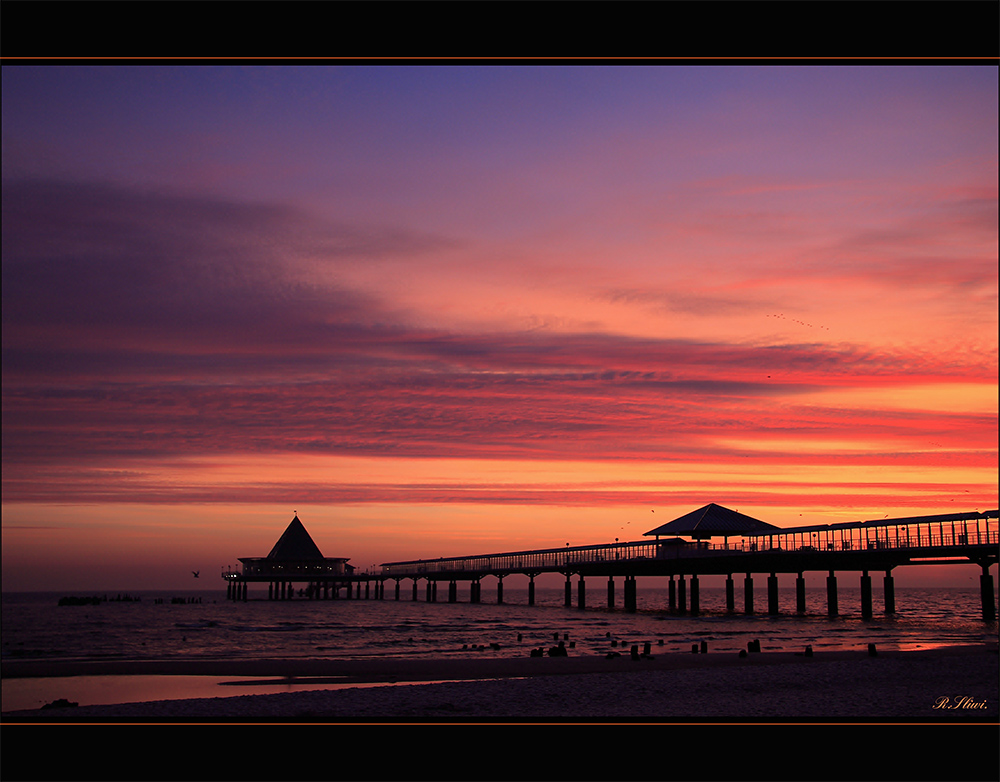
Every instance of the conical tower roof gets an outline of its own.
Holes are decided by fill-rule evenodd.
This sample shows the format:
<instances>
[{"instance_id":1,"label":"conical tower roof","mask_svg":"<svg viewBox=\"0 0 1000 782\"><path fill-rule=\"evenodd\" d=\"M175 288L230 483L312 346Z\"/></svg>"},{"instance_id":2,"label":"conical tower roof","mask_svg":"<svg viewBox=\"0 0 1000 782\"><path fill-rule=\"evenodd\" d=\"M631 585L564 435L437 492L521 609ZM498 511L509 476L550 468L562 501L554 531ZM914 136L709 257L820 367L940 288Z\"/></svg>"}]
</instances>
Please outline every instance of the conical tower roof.
<instances>
[{"instance_id":1,"label":"conical tower roof","mask_svg":"<svg viewBox=\"0 0 1000 782\"><path fill-rule=\"evenodd\" d=\"M296 515L276 543L266 559L291 561L296 560L323 559L323 555L299 519Z\"/></svg>"},{"instance_id":2,"label":"conical tower roof","mask_svg":"<svg viewBox=\"0 0 1000 782\"><path fill-rule=\"evenodd\" d=\"M779 529L775 526L716 504L711 503L648 532L644 535L683 535L699 538L708 538L715 536L741 535L766 531L770 529Z\"/></svg>"}]
</instances>

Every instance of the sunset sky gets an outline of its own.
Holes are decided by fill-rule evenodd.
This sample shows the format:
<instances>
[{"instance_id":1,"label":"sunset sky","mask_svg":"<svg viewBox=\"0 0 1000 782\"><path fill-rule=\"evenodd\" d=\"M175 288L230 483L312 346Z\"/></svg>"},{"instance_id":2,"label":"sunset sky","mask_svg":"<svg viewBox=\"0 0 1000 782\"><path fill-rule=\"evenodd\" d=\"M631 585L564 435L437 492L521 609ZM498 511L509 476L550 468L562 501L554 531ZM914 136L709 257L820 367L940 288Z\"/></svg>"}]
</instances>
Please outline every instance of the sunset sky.
<instances>
[{"instance_id":1,"label":"sunset sky","mask_svg":"<svg viewBox=\"0 0 1000 782\"><path fill-rule=\"evenodd\" d=\"M325 556L345 556L361 569L394 560L640 539L646 531L712 501L780 526L989 509L998 506L998 71L996 67L512 66L101 67L2 67L3 590L223 587L218 571L243 556L265 556L296 511ZM971 566L954 577L958 586L981 571Z\"/></svg>"}]
</instances>

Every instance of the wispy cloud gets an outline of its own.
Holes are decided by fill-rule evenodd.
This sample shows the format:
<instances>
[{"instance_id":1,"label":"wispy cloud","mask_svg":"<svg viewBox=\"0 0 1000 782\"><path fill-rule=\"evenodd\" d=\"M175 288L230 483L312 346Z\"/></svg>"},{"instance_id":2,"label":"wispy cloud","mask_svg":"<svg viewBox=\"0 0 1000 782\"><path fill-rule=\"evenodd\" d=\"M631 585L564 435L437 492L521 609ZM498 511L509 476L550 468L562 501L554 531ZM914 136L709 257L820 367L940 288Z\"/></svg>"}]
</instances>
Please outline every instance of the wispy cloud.
<instances>
[{"instance_id":1,"label":"wispy cloud","mask_svg":"<svg viewBox=\"0 0 1000 782\"><path fill-rule=\"evenodd\" d=\"M5 497L23 496L21 465L204 453L357 453L427 458L454 454L472 458L718 460L749 458L794 462L860 457L852 448L840 455L810 449L810 438L885 438L893 443L883 458L924 462L935 457L913 445L930 433L951 446L979 454L996 428L996 418L949 412L823 407L795 402L802 395L828 390L995 380L996 347L971 347L963 354L847 343L734 341L549 330L467 331L414 324L392 300L344 281L353 263L417 255L453 245L450 240L396 230L347 230L287 208L236 204L226 200L162 195L106 187L37 182L4 184L3 350ZM640 302L705 316L729 309L762 317L770 303L688 290L622 289L606 294L609 302ZM794 435L800 443L794 455L767 454L767 441ZM758 439L761 449L734 449L719 440L735 432Z\"/></svg>"}]
</instances>

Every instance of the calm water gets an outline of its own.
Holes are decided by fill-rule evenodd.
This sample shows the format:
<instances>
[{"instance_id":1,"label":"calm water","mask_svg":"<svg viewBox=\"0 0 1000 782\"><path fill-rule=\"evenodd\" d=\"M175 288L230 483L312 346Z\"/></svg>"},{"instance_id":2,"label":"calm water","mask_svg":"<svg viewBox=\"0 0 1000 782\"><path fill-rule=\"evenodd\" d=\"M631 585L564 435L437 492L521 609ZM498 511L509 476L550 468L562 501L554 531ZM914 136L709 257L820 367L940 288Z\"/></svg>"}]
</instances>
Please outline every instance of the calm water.
<instances>
[{"instance_id":1,"label":"calm water","mask_svg":"<svg viewBox=\"0 0 1000 782\"><path fill-rule=\"evenodd\" d=\"M639 587L637 613L606 609L606 594L598 581L588 583L587 610L575 606L565 607L563 588L536 588L536 605L528 607L526 592L507 581L502 606L484 581L481 604L469 604L467 588L453 604L439 591L437 603L425 603L423 589L414 603L405 581L397 603L389 582L385 599L267 601L253 597L246 603L226 601L224 591L131 593L137 600L73 606L58 606L59 593L6 593L2 599L2 659L88 660L165 659L440 657L457 656L518 657L565 639L572 655L599 655L649 641L654 654L691 651L692 645L706 641L710 652L737 653L751 640L759 640L763 651L801 651L808 643L815 650L864 650L871 641L886 649L913 649L944 645L997 641L997 622L983 622L978 588L896 589L896 614L882 614L881 584L874 586L874 617L865 621L860 614L860 590L840 587L838 618L827 617L825 589L807 589L807 614L796 615L794 589L781 586L780 616L766 615L766 589L757 584L756 615L726 614L724 589L702 587L699 617L668 614L667 589ZM125 680L139 677L88 677L102 680L103 694L81 694L82 703L148 699L123 690ZM45 702L45 692L26 705L21 698L29 682L3 681L3 709L30 708ZM184 688L181 677L171 677L169 692L146 693L152 698L206 696ZM116 692L107 692L111 678L120 680ZM737 584L737 607L742 605L742 584ZM217 686L212 695L235 695L231 688L221 693ZM174 597L196 602L172 603ZM69 681L57 683L67 691Z\"/></svg>"}]
</instances>

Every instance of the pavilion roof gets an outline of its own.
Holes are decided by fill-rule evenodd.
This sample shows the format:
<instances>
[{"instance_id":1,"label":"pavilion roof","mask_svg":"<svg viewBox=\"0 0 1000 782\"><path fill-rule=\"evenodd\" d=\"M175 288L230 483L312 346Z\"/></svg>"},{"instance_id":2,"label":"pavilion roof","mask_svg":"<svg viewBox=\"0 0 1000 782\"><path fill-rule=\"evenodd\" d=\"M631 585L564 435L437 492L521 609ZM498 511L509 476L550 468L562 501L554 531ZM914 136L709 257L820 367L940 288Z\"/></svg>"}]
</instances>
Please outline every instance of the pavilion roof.
<instances>
[{"instance_id":1,"label":"pavilion roof","mask_svg":"<svg viewBox=\"0 0 1000 782\"><path fill-rule=\"evenodd\" d=\"M714 503L709 504L643 534L649 536L672 535L681 535L699 538L709 538L715 536L746 535L780 529L775 526Z\"/></svg>"},{"instance_id":2,"label":"pavilion roof","mask_svg":"<svg viewBox=\"0 0 1000 782\"><path fill-rule=\"evenodd\" d=\"M323 555L299 519L296 515L280 537L268 555L266 559L277 560L299 560L324 559Z\"/></svg>"}]
</instances>

